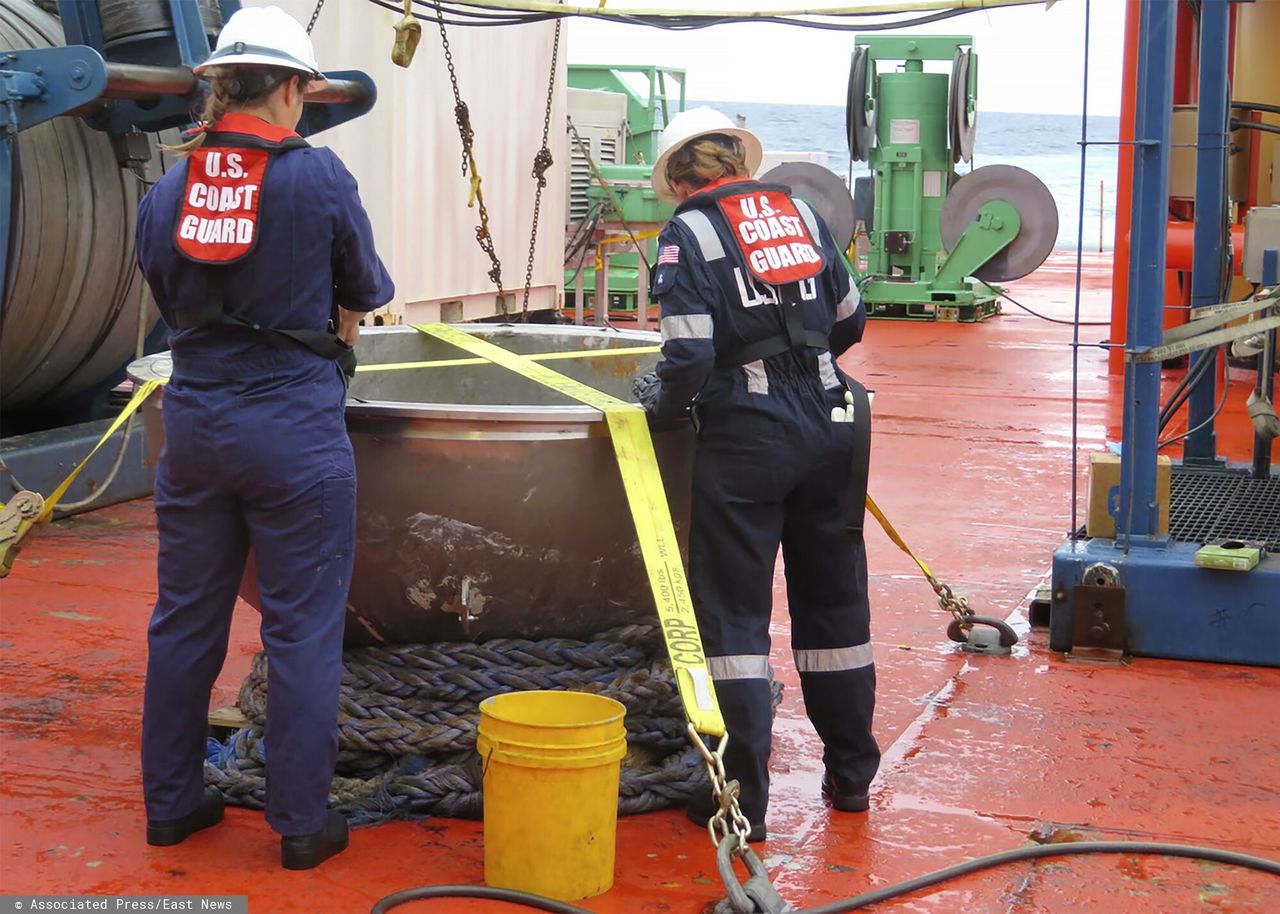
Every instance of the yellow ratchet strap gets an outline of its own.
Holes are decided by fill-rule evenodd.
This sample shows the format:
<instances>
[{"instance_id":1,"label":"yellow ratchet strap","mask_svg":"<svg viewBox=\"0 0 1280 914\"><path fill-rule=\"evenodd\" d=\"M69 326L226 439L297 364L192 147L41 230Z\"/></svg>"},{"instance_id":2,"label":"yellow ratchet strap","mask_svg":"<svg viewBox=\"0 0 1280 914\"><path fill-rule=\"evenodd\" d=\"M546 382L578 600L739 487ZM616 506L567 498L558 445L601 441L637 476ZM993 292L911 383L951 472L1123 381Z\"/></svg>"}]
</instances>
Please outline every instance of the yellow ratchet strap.
<instances>
[{"instance_id":1,"label":"yellow ratchet strap","mask_svg":"<svg viewBox=\"0 0 1280 914\"><path fill-rule=\"evenodd\" d=\"M33 517L22 519L12 540L6 547L5 569L11 564L12 558L34 526L48 522L52 517L53 511L90 460L130 417L163 382L151 380L136 388L129 402L108 428L89 453L76 466L64 480L43 503L43 509Z\"/></svg>"},{"instance_id":2,"label":"yellow ratchet strap","mask_svg":"<svg viewBox=\"0 0 1280 914\"><path fill-rule=\"evenodd\" d=\"M867 495L865 501L866 506L880 524L893 543L909 556L917 565L928 579L933 580L934 576L929 567L911 548L901 536L871 497Z\"/></svg>"},{"instance_id":3,"label":"yellow ratchet strap","mask_svg":"<svg viewBox=\"0 0 1280 914\"><path fill-rule=\"evenodd\" d=\"M706 661L672 521L649 430L647 417L642 408L604 393L534 361L477 338L455 327L440 323L412 325L417 330L487 360L601 411L607 420L619 468L685 712L697 732L718 737L725 734L725 726Z\"/></svg>"},{"instance_id":4,"label":"yellow ratchet strap","mask_svg":"<svg viewBox=\"0 0 1280 914\"><path fill-rule=\"evenodd\" d=\"M660 353L661 346L636 347L580 351L539 353L524 355L523 358L539 362L544 361L620 356L630 356ZM356 373L426 368L451 367L487 364L493 364L488 358L470 358L442 359L427 361L358 365L356 369Z\"/></svg>"}]
</instances>

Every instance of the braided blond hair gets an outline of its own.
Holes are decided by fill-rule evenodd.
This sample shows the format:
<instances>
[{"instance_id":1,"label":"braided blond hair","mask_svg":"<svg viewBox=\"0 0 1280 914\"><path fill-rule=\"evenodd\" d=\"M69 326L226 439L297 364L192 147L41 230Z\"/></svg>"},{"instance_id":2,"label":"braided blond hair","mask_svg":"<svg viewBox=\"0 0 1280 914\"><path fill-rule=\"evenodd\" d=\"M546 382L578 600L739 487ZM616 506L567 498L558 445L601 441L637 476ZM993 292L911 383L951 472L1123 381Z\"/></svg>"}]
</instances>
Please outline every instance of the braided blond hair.
<instances>
[{"instance_id":1,"label":"braided blond hair","mask_svg":"<svg viewBox=\"0 0 1280 914\"><path fill-rule=\"evenodd\" d=\"M228 112L263 98L292 77L300 77L299 90L303 91L308 80L302 73L286 68L254 65L249 67L211 67L203 77L210 84L203 111L198 120L201 130L192 138L178 145L160 147L166 151L179 155L189 155L204 144L207 130L213 127Z\"/></svg>"},{"instance_id":2,"label":"braided blond hair","mask_svg":"<svg viewBox=\"0 0 1280 914\"><path fill-rule=\"evenodd\" d=\"M686 144L671 156L666 165L667 178L670 183L683 182L697 189L721 178L750 176L745 160L745 153L741 142L725 134L711 134Z\"/></svg>"}]
</instances>

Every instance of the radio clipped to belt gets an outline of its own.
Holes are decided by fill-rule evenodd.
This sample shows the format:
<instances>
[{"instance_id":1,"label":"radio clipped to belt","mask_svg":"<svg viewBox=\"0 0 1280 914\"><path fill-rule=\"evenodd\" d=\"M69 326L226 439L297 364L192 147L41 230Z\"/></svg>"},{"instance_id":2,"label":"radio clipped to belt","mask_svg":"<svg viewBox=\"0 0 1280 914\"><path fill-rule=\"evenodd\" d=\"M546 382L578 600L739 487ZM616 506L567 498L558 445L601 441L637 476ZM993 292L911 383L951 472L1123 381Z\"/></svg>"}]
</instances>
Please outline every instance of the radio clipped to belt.
<instances>
[{"instance_id":1,"label":"radio clipped to belt","mask_svg":"<svg viewBox=\"0 0 1280 914\"><path fill-rule=\"evenodd\" d=\"M207 293L203 303L181 313L176 330L221 326L237 327L254 331L266 345L279 349L302 348L336 363L348 378L353 377L357 363L353 348L338 337L338 305L334 301L327 330L271 328L229 312L224 294L225 267L238 262L254 251L258 240L262 197L273 159L285 152L310 145L295 133L271 140L257 135L214 132L191 154L175 232L175 248L187 259L206 266Z\"/></svg>"}]
</instances>

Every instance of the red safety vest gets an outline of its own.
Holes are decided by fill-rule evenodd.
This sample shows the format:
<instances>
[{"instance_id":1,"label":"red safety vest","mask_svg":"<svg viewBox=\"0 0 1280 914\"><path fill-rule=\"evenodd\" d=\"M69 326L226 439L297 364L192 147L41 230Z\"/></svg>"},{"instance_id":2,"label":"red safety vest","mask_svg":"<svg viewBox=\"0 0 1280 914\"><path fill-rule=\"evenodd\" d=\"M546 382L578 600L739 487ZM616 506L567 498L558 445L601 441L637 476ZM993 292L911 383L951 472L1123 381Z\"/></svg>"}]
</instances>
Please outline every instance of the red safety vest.
<instances>
[{"instance_id":1,"label":"red safety vest","mask_svg":"<svg viewBox=\"0 0 1280 914\"><path fill-rule=\"evenodd\" d=\"M789 196L781 190L757 188L742 194L718 196L717 202L748 267L757 278L770 285L781 285L808 279L821 273L826 266L823 255Z\"/></svg>"},{"instance_id":2,"label":"red safety vest","mask_svg":"<svg viewBox=\"0 0 1280 914\"><path fill-rule=\"evenodd\" d=\"M298 134L251 116L233 113L225 116L209 131L204 144L189 156L185 188L175 229L175 243L180 253L198 263L222 265L236 262L250 253L256 245L263 192L272 158L283 150L309 145Z\"/></svg>"}]
</instances>

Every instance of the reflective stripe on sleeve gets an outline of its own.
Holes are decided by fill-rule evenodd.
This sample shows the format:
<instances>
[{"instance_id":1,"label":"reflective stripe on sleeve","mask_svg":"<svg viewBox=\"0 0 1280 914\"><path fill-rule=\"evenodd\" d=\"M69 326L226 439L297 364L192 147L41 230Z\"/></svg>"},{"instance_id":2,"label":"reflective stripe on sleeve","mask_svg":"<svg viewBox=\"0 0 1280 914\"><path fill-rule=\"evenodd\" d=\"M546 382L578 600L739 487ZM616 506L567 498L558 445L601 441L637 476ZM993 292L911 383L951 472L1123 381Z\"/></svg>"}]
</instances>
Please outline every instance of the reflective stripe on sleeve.
<instances>
[{"instance_id":1,"label":"reflective stripe on sleeve","mask_svg":"<svg viewBox=\"0 0 1280 914\"><path fill-rule=\"evenodd\" d=\"M709 340L713 338L713 317L708 314L692 314L690 315L678 315L663 317L660 323L661 335L664 342L677 339Z\"/></svg>"}]
</instances>

